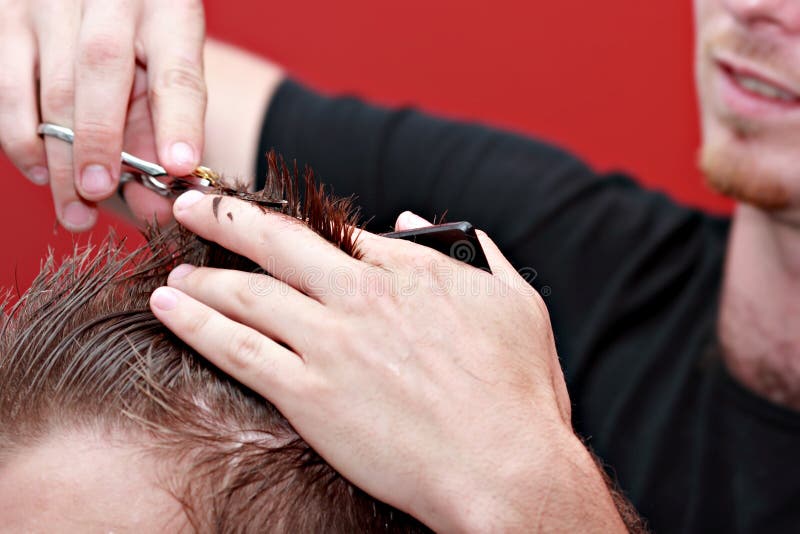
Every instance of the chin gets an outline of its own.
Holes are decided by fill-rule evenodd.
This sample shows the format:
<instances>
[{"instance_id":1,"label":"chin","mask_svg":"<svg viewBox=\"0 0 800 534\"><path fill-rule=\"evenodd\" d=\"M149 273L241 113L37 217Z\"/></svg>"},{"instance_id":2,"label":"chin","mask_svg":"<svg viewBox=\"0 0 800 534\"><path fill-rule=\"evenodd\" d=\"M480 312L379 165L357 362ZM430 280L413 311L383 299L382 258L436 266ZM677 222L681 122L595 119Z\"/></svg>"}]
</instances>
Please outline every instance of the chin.
<instances>
[{"instance_id":1,"label":"chin","mask_svg":"<svg viewBox=\"0 0 800 534\"><path fill-rule=\"evenodd\" d=\"M699 164L709 186L716 191L735 200L777 215L790 216L800 221L800 119L778 115L766 117L747 108L737 109L721 97L718 85L720 73L710 61L701 70L699 78L702 136Z\"/></svg>"},{"instance_id":2,"label":"chin","mask_svg":"<svg viewBox=\"0 0 800 534\"><path fill-rule=\"evenodd\" d=\"M724 195L775 215L800 221L800 47L774 35L738 23L715 4L700 2L698 16L699 31L697 42L696 71L701 118L703 143L700 155L700 166L712 188Z\"/></svg>"},{"instance_id":3,"label":"chin","mask_svg":"<svg viewBox=\"0 0 800 534\"><path fill-rule=\"evenodd\" d=\"M724 132L728 135L708 135L704 132L704 140L700 157L700 166L709 186L714 190L738 202L749 205L767 213L782 221L796 226L800 225L800 162L796 162L797 157L793 154L785 154L783 150L777 150L773 147L738 139L736 133Z\"/></svg>"}]
</instances>

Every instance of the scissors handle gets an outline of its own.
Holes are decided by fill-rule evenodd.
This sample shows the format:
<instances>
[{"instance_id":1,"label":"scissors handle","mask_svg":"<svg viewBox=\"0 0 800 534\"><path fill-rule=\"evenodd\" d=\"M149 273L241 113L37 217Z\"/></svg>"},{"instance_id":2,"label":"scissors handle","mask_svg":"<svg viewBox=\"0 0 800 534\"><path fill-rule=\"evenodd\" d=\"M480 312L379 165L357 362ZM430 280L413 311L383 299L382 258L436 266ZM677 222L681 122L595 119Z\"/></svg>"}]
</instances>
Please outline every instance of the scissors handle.
<instances>
[{"instance_id":1,"label":"scissors handle","mask_svg":"<svg viewBox=\"0 0 800 534\"><path fill-rule=\"evenodd\" d=\"M123 151L121 154L121 162L126 165L139 172L144 173L154 178L168 175L165 169L159 165L139 158ZM41 123L37 130L39 134L54 137L74 145L74 132L69 128L49 123Z\"/></svg>"},{"instance_id":2,"label":"scissors handle","mask_svg":"<svg viewBox=\"0 0 800 534\"><path fill-rule=\"evenodd\" d=\"M73 144L74 140L74 133L71 129L50 123L40 123L37 130L39 135L45 135L57 138L68 143Z\"/></svg>"}]
</instances>

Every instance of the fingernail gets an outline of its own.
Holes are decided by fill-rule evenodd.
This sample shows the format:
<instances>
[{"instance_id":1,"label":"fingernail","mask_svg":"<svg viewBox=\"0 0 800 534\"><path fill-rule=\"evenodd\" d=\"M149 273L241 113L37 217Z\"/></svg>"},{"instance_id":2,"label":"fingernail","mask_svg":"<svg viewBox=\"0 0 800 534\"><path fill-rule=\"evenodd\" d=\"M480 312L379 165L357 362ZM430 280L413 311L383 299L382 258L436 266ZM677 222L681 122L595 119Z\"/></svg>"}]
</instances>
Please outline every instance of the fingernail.
<instances>
[{"instance_id":1,"label":"fingernail","mask_svg":"<svg viewBox=\"0 0 800 534\"><path fill-rule=\"evenodd\" d=\"M190 145L184 142L175 142L170 148L170 157L175 165L184 166L195 165L195 155L194 151Z\"/></svg>"},{"instance_id":2,"label":"fingernail","mask_svg":"<svg viewBox=\"0 0 800 534\"><path fill-rule=\"evenodd\" d=\"M93 164L85 167L82 172L81 177L81 187L84 192L93 195L108 193L112 186L111 178L107 169L101 165Z\"/></svg>"},{"instance_id":3,"label":"fingernail","mask_svg":"<svg viewBox=\"0 0 800 534\"><path fill-rule=\"evenodd\" d=\"M166 287L159 287L152 293L150 301L153 306L164 311L169 311L175 309L177 302L177 293L173 289Z\"/></svg>"},{"instance_id":4,"label":"fingernail","mask_svg":"<svg viewBox=\"0 0 800 534\"><path fill-rule=\"evenodd\" d=\"M191 273L196 270L195 266L188 264L181 264L171 271L168 278L168 283L170 283L181 280L187 276Z\"/></svg>"},{"instance_id":5,"label":"fingernail","mask_svg":"<svg viewBox=\"0 0 800 534\"><path fill-rule=\"evenodd\" d=\"M83 229L92 225L96 216L96 210L79 201L72 201L63 208L62 215L63 222L74 229Z\"/></svg>"},{"instance_id":6,"label":"fingernail","mask_svg":"<svg viewBox=\"0 0 800 534\"><path fill-rule=\"evenodd\" d=\"M199 191L195 190L191 190L184 193L176 199L174 205L174 209L179 211L186 210L206 195Z\"/></svg>"},{"instance_id":7,"label":"fingernail","mask_svg":"<svg viewBox=\"0 0 800 534\"><path fill-rule=\"evenodd\" d=\"M27 176L34 184L41 185L46 185L49 181L49 173L47 168L41 166L37 166L30 169Z\"/></svg>"}]
</instances>

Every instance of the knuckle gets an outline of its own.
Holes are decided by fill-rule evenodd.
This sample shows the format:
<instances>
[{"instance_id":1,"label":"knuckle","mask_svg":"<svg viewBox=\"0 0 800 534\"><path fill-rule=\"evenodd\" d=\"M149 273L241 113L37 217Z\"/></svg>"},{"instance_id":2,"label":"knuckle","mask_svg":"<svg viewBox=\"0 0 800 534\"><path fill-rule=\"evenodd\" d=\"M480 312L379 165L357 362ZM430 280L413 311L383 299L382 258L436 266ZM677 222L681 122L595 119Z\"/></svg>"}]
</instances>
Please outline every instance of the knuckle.
<instances>
[{"instance_id":1,"label":"knuckle","mask_svg":"<svg viewBox=\"0 0 800 534\"><path fill-rule=\"evenodd\" d=\"M156 75L150 88L150 100L157 103L165 98L177 93L179 93L184 96L189 96L201 103L205 102L206 96L206 87L199 68L195 65L187 62L169 67Z\"/></svg>"},{"instance_id":2,"label":"knuckle","mask_svg":"<svg viewBox=\"0 0 800 534\"><path fill-rule=\"evenodd\" d=\"M107 70L125 62L127 49L128 47L118 38L111 35L98 34L87 37L83 40L81 44L79 56L79 66L91 70Z\"/></svg>"},{"instance_id":3,"label":"knuckle","mask_svg":"<svg viewBox=\"0 0 800 534\"><path fill-rule=\"evenodd\" d=\"M110 123L105 121L87 117L81 117L76 119L75 132L76 138L80 139L81 137L90 136L107 138L118 134L119 132Z\"/></svg>"},{"instance_id":4,"label":"knuckle","mask_svg":"<svg viewBox=\"0 0 800 534\"><path fill-rule=\"evenodd\" d=\"M253 297L260 294L265 294L268 290L267 282L264 278L253 275L249 275L246 284L236 284L230 295L234 301L234 306L239 309L251 309L253 305Z\"/></svg>"},{"instance_id":5,"label":"knuckle","mask_svg":"<svg viewBox=\"0 0 800 534\"><path fill-rule=\"evenodd\" d=\"M410 259L410 263L413 269L425 272L436 272L438 264L443 263L443 259L442 255L428 248L423 248L420 250L415 250Z\"/></svg>"},{"instance_id":6,"label":"knuckle","mask_svg":"<svg viewBox=\"0 0 800 534\"><path fill-rule=\"evenodd\" d=\"M234 368L238 370L250 369L259 359L261 353L262 343L260 335L250 330L245 330L234 333L230 338L227 357L229 361Z\"/></svg>"},{"instance_id":7,"label":"knuckle","mask_svg":"<svg viewBox=\"0 0 800 534\"><path fill-rule=\"evenodd\" d=\"M187 315L187 321L185 327L188 335L194 337L199 335L206 330L210 317L210 313L199 313Z\"/></svg>"},{"instance_id":8,"label":"knuckle","mask_svg":"<svg viewBox=\"0 0 800 534\"><path fill-rule=\"evenodd\" d=\"M104 154L112 150L112 141L121 136L121 132L112 125L106 122L89 118L83 117L76 120L76 124L74 129L76 142L76 152L87 154Z\"/></svg>"},{"instance_id":9,"label":"knuckle","mask_svg":"<svg viewBox=\"0 0 800 534\"><path fill-rule=\"evenodd\" d=\"M442 286L444 282L447 282L452 274L452 265L439 253L426 247L417 246L409 250L404 256L404 263L407 267L413 278L420 284L427 287L438 287Z\"/></svg>"},{"instance_id":10,"label":"knuckle","mask_svg":"<svg viewBox=\"0 0 800 534\"><path fill-rule=\"evenodd\" d=\"M431 265L437 258L437 254L430 248L411 242L398 240L398 242L393 244L392 256L395 262L401 265L420 271L430 269Z\"/></svg>"},{"instance_id":11,"label":"knuckle","mask_svg":"<svg viewBox=\"0 0 800 534\"><path fill-rule=\"evenodd\" d=\"M74 104L75 89L72 77L68 76L58 76L48 82L42 90L42 98L43 104L49 112L59 114L65 114L73 108Z\"/></svg>"}]
</instances>

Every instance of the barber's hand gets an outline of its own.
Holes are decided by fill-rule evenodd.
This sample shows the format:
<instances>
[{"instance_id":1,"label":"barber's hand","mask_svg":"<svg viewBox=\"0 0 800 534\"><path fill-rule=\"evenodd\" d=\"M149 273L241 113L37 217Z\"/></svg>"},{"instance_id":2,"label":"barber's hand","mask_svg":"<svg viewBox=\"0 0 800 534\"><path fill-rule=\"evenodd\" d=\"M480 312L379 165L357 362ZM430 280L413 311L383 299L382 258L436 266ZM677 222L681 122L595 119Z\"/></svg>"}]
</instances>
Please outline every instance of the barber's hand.
<instances>
[{"instance_id":1,"label":"barber's hand","mask_svg":"<svg viewBox=\"0 0 800 534\"><path fill-rule=\"evenodd\" d=\"M165 325L216 365L273 402L308 443L347 478L377 498L409 513L436 530L536 529L537 525L566 527L583 524L592 510L606 504L607 521L594 526L619 525L619 520L594 464L570 428L570 405L556 353L546 308L541 300L483 233L478 233L494 276L418 245L362 232L358 237L364 260L351 258L296 221L236 199L224 198L214 211L211 197L190 191L175 202L175 218L196 233L261 264L272 277L210 268L176 267L166 287L154 291L150 307ZM596 490L588 500L580 493L593 486ZM425 223L417 220L398 229Z\"/></svg>"},{"instance_id":2,"label":"barber's hand","mask_svg":"<svg viewBox=\"0 0 800 534\"><path fill-rule=\"evenodd\" d=\"M68 230L79 231L93 227L97 216L95 203L115 194L120 174L120 153L123 147L139 156L156 159L172 174L188 174L199 162L203 145L203 125L206 93L202 69L204 20L202 0L173 1L153 0L0 0L0 147L26 176L38 184L50 183L58 219ZM154 213L161 221L170 215L167 201L135 184L126 188L127 201L136 217L152 220ZM57 139L39 139L35 128L43 121L71 127L76 133L74 148Z\"/></svg>"}]
</instances>

